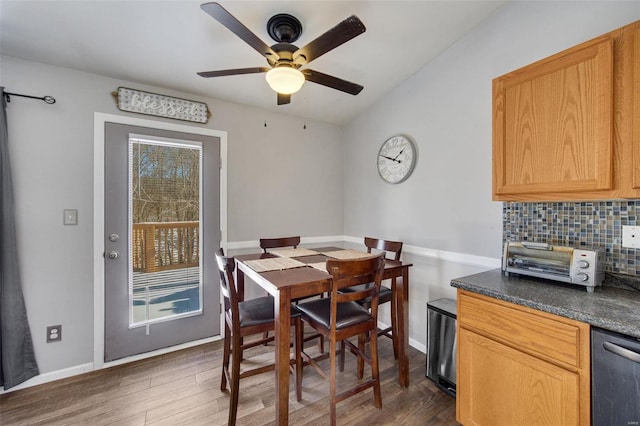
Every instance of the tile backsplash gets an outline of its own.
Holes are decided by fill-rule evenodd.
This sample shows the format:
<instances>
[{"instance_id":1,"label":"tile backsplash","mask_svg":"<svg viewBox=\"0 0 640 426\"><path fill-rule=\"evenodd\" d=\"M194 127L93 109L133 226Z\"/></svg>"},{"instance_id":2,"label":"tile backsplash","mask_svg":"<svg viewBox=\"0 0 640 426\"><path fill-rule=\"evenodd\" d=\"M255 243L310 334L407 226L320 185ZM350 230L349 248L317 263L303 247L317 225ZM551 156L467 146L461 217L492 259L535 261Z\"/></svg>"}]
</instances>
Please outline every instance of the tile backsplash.
<instances>
[{"instance_id":1,"label":"tile backsplash","mask_svg":"<svg viewBox=\"0 0 640 426\"><path fill-rule=\"evenodd\" d=\"M601 247L605 249L604 270L608 272L640 276L640 250L622 247L622 225L640 225L640 200L622 201L564 202L507 202L503 203L503 241L533 241L575 247Z\"/></svg>"}]
</instances>

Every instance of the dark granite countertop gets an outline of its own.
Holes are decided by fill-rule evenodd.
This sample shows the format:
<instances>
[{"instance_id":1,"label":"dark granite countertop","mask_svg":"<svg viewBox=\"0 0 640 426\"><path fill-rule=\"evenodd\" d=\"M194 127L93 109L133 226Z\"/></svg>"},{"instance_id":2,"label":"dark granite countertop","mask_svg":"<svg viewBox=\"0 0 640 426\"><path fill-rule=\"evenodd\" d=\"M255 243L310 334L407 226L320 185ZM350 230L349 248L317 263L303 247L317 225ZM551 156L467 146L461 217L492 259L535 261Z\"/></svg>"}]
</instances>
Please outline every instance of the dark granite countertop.
<instances>
[{"instance_id":1,"label":"dark granite countertop","mask_svg":"<svg viewBox=\"0 0 640 426\"><path fill-rule=\"evenodd\" d=\"M640 292L608 286L596 287L594 293L588 293L584 287L530 277L511 274L507 278L500 269L480 273L451 280L451 286L565 317L584 322L597 327L640 338Z\"/></svg>"}]
</instances>

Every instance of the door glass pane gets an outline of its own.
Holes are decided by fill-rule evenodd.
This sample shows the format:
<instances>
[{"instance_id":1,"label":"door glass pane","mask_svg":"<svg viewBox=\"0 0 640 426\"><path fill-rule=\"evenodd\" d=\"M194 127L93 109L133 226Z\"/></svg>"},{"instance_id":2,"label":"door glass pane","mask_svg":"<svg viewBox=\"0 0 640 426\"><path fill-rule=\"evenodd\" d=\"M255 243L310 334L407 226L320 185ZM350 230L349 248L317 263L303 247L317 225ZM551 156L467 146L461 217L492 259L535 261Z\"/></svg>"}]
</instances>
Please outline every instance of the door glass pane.
<instances>
[{"instance_id":1,"label":"door glass pane","mask_svg":"<svg viewBox=\"0 0 640 426\"><path fill-rule=\"evenodd\" d=\"M202 249L202 231L200 226L202 185L202 146L197 142L173 140L134 135L129 136L129 297L130 301L129 324L133 327L202 313L202 271L200 260Z\"/></svg>"}]
</instances>

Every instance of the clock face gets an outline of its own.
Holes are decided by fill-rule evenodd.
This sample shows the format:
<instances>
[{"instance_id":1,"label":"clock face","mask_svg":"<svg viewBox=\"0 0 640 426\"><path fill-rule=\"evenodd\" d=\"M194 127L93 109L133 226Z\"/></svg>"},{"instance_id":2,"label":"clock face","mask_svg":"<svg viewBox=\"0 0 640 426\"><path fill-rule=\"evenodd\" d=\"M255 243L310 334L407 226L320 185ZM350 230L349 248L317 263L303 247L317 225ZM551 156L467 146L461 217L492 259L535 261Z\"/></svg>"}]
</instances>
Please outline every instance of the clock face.
<instances>
[{"instance_id":1,"label":"clock face","mask_svg":"<svg viewBox=\"0 0 640 426\"><path fill-rule=\"evenodd\" d=\"M379 174L384 181L391 183L398 183L402 182L408 178L412 172L415 165L416 157L416 151L413 142L405 136L399 135L390 138L383 143L378 153L377 164Z\"/></svg>"}]
</instances>

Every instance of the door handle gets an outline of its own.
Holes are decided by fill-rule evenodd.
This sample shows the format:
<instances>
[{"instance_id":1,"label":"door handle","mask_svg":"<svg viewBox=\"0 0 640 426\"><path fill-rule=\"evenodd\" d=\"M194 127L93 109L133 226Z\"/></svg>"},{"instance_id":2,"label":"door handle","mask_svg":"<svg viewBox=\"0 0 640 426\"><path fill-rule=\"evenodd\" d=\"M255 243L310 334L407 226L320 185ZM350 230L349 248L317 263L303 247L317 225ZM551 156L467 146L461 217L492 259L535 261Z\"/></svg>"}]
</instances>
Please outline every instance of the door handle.
<instances>
[{"instance_id":1,"label":"door handle","mask_svg":"<svg viewBox=\"0 0 640 426\"><path fill-rule=\"evenodd\" d=\"M604 349L631 361L635 362L640 364L640 353L636 352L635 351L613 343L609 342L604 342L603 345Z\"/></svg>"},{"instance_id":2,"label":"door handle","mask_svg":"<svg viewBox=\"0 0 640 426\"><path fill-rule=\"evenodd\" d=\"M111 251L108 255L110 259L116 259L119 255L120 254L116 251L115 250Z\"/></svg>"}]
</instances>

